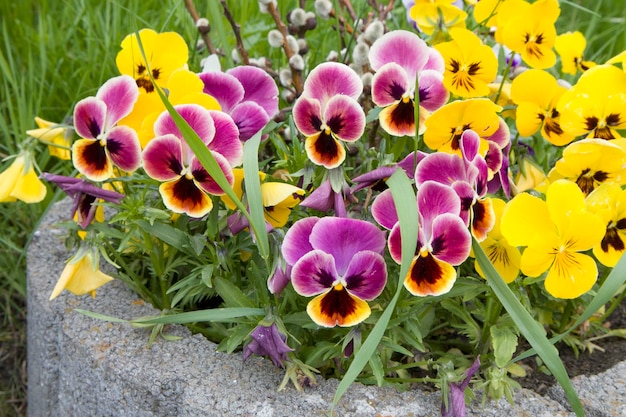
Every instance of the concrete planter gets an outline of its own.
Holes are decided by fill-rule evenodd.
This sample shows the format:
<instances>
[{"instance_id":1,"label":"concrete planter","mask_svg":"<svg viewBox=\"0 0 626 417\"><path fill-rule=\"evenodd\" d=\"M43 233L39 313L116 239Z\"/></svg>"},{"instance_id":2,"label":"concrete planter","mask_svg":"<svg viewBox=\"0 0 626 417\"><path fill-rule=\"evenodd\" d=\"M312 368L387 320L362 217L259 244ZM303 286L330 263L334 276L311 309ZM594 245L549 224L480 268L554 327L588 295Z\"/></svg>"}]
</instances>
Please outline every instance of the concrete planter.
<instances>
[{"instance_id":1,"label":"concrete planter","mask_svg":"<svg viewBox=\"0 0 626 417\"><path fill-rule=\"evenodd\" d=\"M290 387L281 392L276 391L283 374L267 360L253 356L244 364L240 353L230 355L216 352L216 345L199 335L192 335L184 326L170 326L168 333L183 336L182 340L174 342L158 340L151 348L147 348L148 332L126 325L96 320L73 311L78 308L126 319L156 314L156 310L142 302L119 281L111 282L100 289L96 298L75 296L66 292L51 303L48 298L69 254L64 250L63 241L66 231L54 223L68 218L70 204L67 200L53 206L39 227L28 251L28 394L29 416L327 416L338 381L325 380L301 393ZM440 412L440 394L417 390L401 392L391 388L368 387L355 383L336 408L335 416L437 416ZM477 416L527 415L542 416L572 415L560 403L523 389L512 406L505 401L489 402L484 409L477 402L470 405L468 415Z\"/></svg>"}]
</instances>

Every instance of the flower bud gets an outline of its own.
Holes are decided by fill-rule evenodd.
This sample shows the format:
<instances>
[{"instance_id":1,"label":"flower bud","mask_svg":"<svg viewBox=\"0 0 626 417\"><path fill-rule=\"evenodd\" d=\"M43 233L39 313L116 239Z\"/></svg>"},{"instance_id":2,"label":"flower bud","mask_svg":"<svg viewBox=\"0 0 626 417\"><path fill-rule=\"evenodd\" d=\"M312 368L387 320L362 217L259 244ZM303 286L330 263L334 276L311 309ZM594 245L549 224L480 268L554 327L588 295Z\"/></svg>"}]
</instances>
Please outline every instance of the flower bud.
<instances>
[{"instance_id":1,"label":"flower bud","mask_svg":"<svg viewBox=\"0 0 626 417\"><path fill-rule=\"evenodd\" d=\"M298 43L295 37L291 35L287 35L286 40L287 43L291 51L293 51L295 54L298 50Z\"/></svg>"},{"instance_id":2,"label":"flower bud","mask_svg":"<svg viewBox=\"0 0 626 417\"><path fill-rule=\"evenodd\" d=\"M328 0L315 0L314 7L317 15L324 19L328 19L333 8L332 2Z\"/></svg>"},{"instance_id":3,"label":"flower bud","mask_svg":"<svg viewBox=\"0 0 626 417\"><path fill-rule=\"evenodd\" d=\"M294 54L289 60L289 64L291 68L295 70L302 71L304 68L304 61L301 55L299 54Z\"/></svg>"},{"instance_id":4,"label":"flower bud","mask_svg":"<svg viewBox=\"0 0 626 417\"><path fill-rule=\"evenodd\" d=\"M353 62L355 65L363 67L363 66L368 65L369 61L369 47L365 42L360 42L356 44L356 45L353 51L352 56Z\"/></svg>"},{"instance_id":5,"label":"flower bud","mask_svg":"<svg viewBox=\"0 0 626 417\"><path fill-rule=\"evenodd\" d=\"M289 16L289 21L294 25L297 27L301 27L305 25L306 21L306 12L301 8L296 8L291 11L291 12Z\"/></svg>"},{"instance_id":6,"label":"flower bud","mask_svg":"<svg viewBox=\"0 0 626 417\"><path fill-rule=\"evenodd\" d=\"M196 22L196 26L199 32L200 33L204 35L204 34L208 34L210 31L210 25L208 19L204 18L199 18Z\"/></svg>"},{"instance_id":7,"label":"flower bud","mask_svg":"<svg viewBox=\"0 0 626 417\"><path fill-rule=\"evenodd\" d=\"M284 68L279 71L279 79L282 86L287 87L292 85L292 81L293 83L291 70L288 68Z\"/></svg>"},{"instance_id":8,"label":"flower bud","mask_svg":"<svg viewBox=\"0 0 626 417\"><path fill-rule=\"evenodd\" d=\"M307 12L306 14L306 18L305 29L308 30L312 30L316 28L317 26L317 20L316 15L312 12Z\"/></svg>"},{"instance_id":9,"label":"flower bud","mask_svg":"<svg viewBox=\"0 0 626 417\"><path fill-rule=\"evenodd\" d=\"M284 39L282 34L279 30L275 29L273 29L268 32L268 42L270 46L275 48L280 47L283 45L283 41Z\"/></svg>"},{"instance_id":10,"label":"flower bud","mask_svg":"<svg viewBox=\"0 0 626 417\"><path fill-rule=\"evenodd\" d=\"M297 40L298 44L298 53L301 55L307 54L305 53L308 52L308 45L306 39L302 38L298 38Z\"/></svg>"}]
</instances>

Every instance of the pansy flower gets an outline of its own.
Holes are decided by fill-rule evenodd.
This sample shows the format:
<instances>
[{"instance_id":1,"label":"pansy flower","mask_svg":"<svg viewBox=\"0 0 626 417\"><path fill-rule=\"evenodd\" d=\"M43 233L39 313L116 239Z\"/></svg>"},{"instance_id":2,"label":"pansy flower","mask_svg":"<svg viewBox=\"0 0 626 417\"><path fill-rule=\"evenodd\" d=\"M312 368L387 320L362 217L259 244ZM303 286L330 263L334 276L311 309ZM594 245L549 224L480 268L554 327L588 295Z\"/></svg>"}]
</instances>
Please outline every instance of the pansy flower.
<instances>
[{"instance_id":1,"label":"pansy flower","mask_svg":"<svg viewBox=\"0 0 626 417\"><path fill-rule=\"evenodd\" d=\"M134 130L126 126L117 125L118 121L130 113L138 96L138 89L133 79L125 75L109 79L100 87L95 97L87 97L77 103L74 112L74 127L81 139L75 141L72 147L72 157L73 163L77 170L87 178L93 181L103 181L113 177L113 167L129 172L136 170L141 164L140 154L141 150L137 134Z\"/></svg>"},{"instance_id":2,"label":"pansy flower","mask_svg":"<svg viewBox=\"0 0 626 417\"><path fill-rule=\"evenodd\" d=\"M484 240L487 234L493 227L495 223L495 217L491 203L491 199L486 197L488 176L488 168L486 160L479 154L480 138L477 133L472 130L465 130L462 135L460 142L462 158L452 154L437 152L426 156L417 166L414 178L418 189L427 182L434 181L451 187L457 194L461 201L461 207L459 215L466 225L470 226L472 234L478 241Z\"/></svg>"},{"instance_id":3,"label":"pansy flower","mask_svg":"<svg viewBox=\"0 0 626 417\"><path fill-rule=\"evenodd\" d=\"M551 181L562 178L575 182L586 196L603 183L610 182L615 182L621 185L626 184L626 150L616 143L624 144L623 139L619 142L600 139L585 139L571 144L564 149L562 156L555 164L549 175Z\"/></svg>"},{"instance_id":4,"label":"pansy flower","mask_svg":"<svg viewBox=\"0 0 626 417\"><path fill-rule=\"evenodd\" d=\"M471 129L481 137L479 153L484 156L489 149L488 138L496 133L500 127L501 121L497 113L502 109L487 98L472 98L470 99L454 101L445 105L433 113L426 121L426 131L424 135L424 142L431 149L443 152L461 155L459 142L464 131ZM509 142L498 144L501 149Z\"/></svg>"},{"instance_id":5,"label":"pansy flower","mask_svg":"<svg viewBox=\"0 0 626 417\"><path fill-rule=\"evenodd\" d=\"M466 260L470 252L471 236L464 222L459 216L461 209L461 200L455 191L449 186L432 181L422 183L417 192L417 204L419 216L419 224L416 251L403 284L411 294L418 296L439 295L447 293L455 283L457 275L455 267ZM391 230L388 240L388 246L391 256L397 263L401 264L401 232L396 210L390 190L386 190L373 201L372 213L376 221L384 227Z\"/></svg>"},{"instance_id":6,"label":"pansy flower","mask_svg":"<svg viewBox=\"0 0 626 417\"><path fill-rule=\"evenodd\" d=\"M35 121L38 127L37 129L26 130L26 134L48 144L49 154L63 160L70 160L71 158L70 149L72 141L72 128L48 121L38 117L35 117Z\"/></svg>"},{"instance_id":7,"label":"pansy flower","mask_svg":"<svg viewBox=\"0 0 626 417\"><path fill-rule=\"evenodd\" d=\"M321 218L309 217L298 221L286 233L282 247L282 253L287 264L292 266L291 281L296 292L305 297L316 296L307 304L307 313L315 323L324 327L345 326L354 326L369 317L371 311L367 302L377 297L383 291L387 277L386 265L382 255L385 245L385 234L371 223L361 220L347 218L327 217Z\"/></svg>"},{"instance_id":8,"label":"pansy flower","mask_svg":"<svg viewBox=\"0 0 626 417\"><path fill-rule=\"evenodd\" d=\"M527 193L518 194L509 202L504 210L500 226L502 234L512 246L526 246L522 254L520 268L525 275L535 278L548 271L544 284L546 291L556 298L569 299L576 298L590 290L596 281L598 272L596 263L592 257L583 253L600 243L605 233L606 228L602 218L587 211L584 194L576 184L567 180L558 180L550 185L547 191L545 201Z\"/></svg>"},{"instance_id":9,"label":"pansy flower","mask_svg":"<svg viewBox=\"0 0 626 417\"><path fill-rule=\"evenodd\" d=\"M533 3L521 2L504 3L503 8L508 9L503 13L509 17L505 22L498 21L498 28L502 36L502 43L512 50L520 54L524 62L533 68L543 69L552 67L556 61L556 55L552 49L556 40L556 34L555 23L560 13L558 0L539 0Z\"/></svg>"},{"instance_id":10,"label":"pansy flower","mask_svg":"<svg viewBox=\"0 0 626 417\"><path fill-rule=\"evenodd\" d=\"M76 295L83 295L89 293L94 296L97 289L108 282L113 281L112 277L100 271L98 263L98 257L94 255L92 250L81 250L68 261L50 296L50 301L59 296L65 289Z\"/></svg>"},{"instance_id":11,"label":"pansy flower","mask_svg":"<svg viewBox=\"0 0 626 417\"><path fill-rule=\"evenodd\" d=\"M555 48L561 59L561 64L562 72L568 74L575 75L578 71L583 72L596 65L594 62L584 60L584 51L586 47L586 40L583 34L578 31L573 32L568 32L557 36L555 43Z\"/></svg>"},{"instance_id":12,"label":"pansy flower","mask_svg":"<svg viewBox=\"0 0 626 417\"><path fill-rule=\"evenodd\" d=\"M599 65L583 73L576 84L562 95L557 105L557 109L561 115L560 123L563 130L568 133L575 136L586 135L590 138L600 138L609 140L621 137L619 130L626 129L626 73L613 65Z\"/></svg>"},{"instance_id":13,"label":"pansy flower","mask_svg":"<svg viewBox=\"0 0 626 417\"><path fill-rule=\"evenodd\" d=\"M604 236L600 242L593 247L593 253L597 260L604 265L611 268L615 266L626 250L626 190L623 190L617 183L606 183L594 190L586 199L587 206L589 211L601 217L606 225Z\"/></svg>"},{"instance_id":14,"label":"pansy flower","mask_svg":"<svg viewBox=\"0 0 626 417\"><path fill-rule=\"evenodd\" d=\"M543 138L552 144L558 146L568 145L576 136L564 132L560 124L560 115L557 109L557 105L566 88L558 84L557 80L546 71L535 69L530 69L517 76L513 81L511 87L511 98L517 106L515 122L519 133L523 136L531 136L540 130Z\"/></svg>"},{"instance_id":15,"label":"pansy flower","mask_svg":"<svg viewBox=\"0 0 626 417\"><path fill-rule=\"evenodd\" d=\"M245 346L243 350L243 361L253 354L261 356L268 356L276 367L284 367L284 363L287 359L287 353L293 351L286 343L287 337L279 331L274 321L269 326L261 323L251 332L250 336L252 341Z\"/></svg>"},{"instance_id":16,"label":"pansy flower","mask_svg":"<svg viewBox=\"0 0 626 417\"><path fill-rule=\"evenodd\" d=\"M430 47L414 33L401 30L396 30L386 34L374 42L369 52L370 65L376 72L372 80L372 100L378 106L383 108L379 115L381 126L388 133L395 136L412 136L416 134L415 119L415 81L418 77L419 118L419 133L423 133L425 128L425 121L430 113L445 104L450 96L443 83L443 65L437 65L443 62L439 53Z\"/></svg>"},{"instance_id":17,"label":"pansy flower","mask_svg":"<svg viewBox=\"0 0 626 417\"><path fill-rule=\"evenodd\" d=\"M7 169L0 173L0 203L5 202L14 202L18 200L28 203L36 203L41 201L45 198L47 191L46 187L40 180L35 170L31 154L24 152L15 157L12 163Z\"/></svg>"},{"instance_id":18,"label":"pansy flower","mask_svg":"<svg viewBox=\"0 0 626 417\"><path fill-rule=\"evenodd\" d=\"M493 228L487 233L487 237L480 243L480 245L498 273L507 284L513 282L519 274L520 266L521 254L518 248L510 245L505 237L501 234L500 224L502 213L506 205L503 200L496 198L491 199L493 209L495 216L495 222ZM475 261L474 266L477 272L484 278L485 276L477 261Z\"/></svg>"},{"instance_id":19,"label":"pansy flower","mask_svg":"<svg viewBox=\"0 0 626 417\"><path fill-rule=\"evenodd\" d=\"M454 28L465 28L465 21L468 15L462 9L454 5L455 0L416 0L414 4L409 11L410 16L415 22L420 30L428 35L433 35L437 39L438 33L448 31Z\"/></svg>"},{"instance_id":20,"label":"pansy flower","mask_svg":"<svg viewBox=\"0 0 626 417\"><path fill-rule=\"evenodd\" d=\"M171 116L168 112L163 112L157 120L154 127L157 137L151 140L143 151L142 157L145 171L151 177L161 182L159 190L166 207L176 213L185 213L191 217L200 218L214 207L210 195L221 195L225 193L208 173L190 149ZM196 104L187 104L174 107L191 127L211 152L231 186L234 181L232 168L240 164L243 156L243 146L239 139L237 127L229 116L222 112L208 110Z\"/></svg>"},{"instance_id":21,"label":"pansy flower","mask_svg":"<svg viewBox=\"0 0 626 417\"><path fill-rule=\"evenodd\" d=\"M490 47L483 44L479 37L467 29L458 29L454 28L449 31L452 41L440 43L434 47L442 54L446 67L444 74L444 84L452 94L462 97L474 97L487 96L490 91L488 84L494 80L497 74L498 64L497 58Z\"/></svg>"},{"instance_id":22,"label":"pansy flower","mask_svg":"<svg viewBox=\"0 0 626 417\"><path fill-rule=\"evenodd\" d=\"M514 194L518 194L525 191L534 190L545 193L549 184L548 178L542 168L535 162L528 157L524 157L518 162L519 170L515 178L513 187L514 189Z\"/></svg>"},{"instance_id":23,"label":"pansy flower","mask_svg":"<svg viewBox=\"0 0 626 417\"><path fill-rule=\"evenodd\" d=\"M224 72L217 71L200 73L199 76L203 83L203 92L216 98L220 105L222 110L230 115L239 129L241 141L245 141L251 138L254 134L265 126L278 112L278 89L275 82L267 72L257 67L251 66L239 66Z\"/></svg>"},{"instance_id":24,"label":"pansy flower","mask_svg":"<svg viewBox=\"0 0 626 417\"><path fill-rule=\"evenodd\" d=\"M348 66L334 62L326 62L315 67L310 73L305 82L303 93L294 105L293 116L297 129L306 136L305 149L309 158L314 164L323 166L329 169L336 168L345 160L346 152L342 142L353 142L359 139L365 130L365 114L357 100L363 89L361 78Z\"/></svg>"},{"instance_id":25,"label":"pansy flower","mask_svg":"<svg viewBox=\"0 0 626 417\"><path fill-rule=\"evenodd\" d=\"M151 29L143 29L138 32L139 41L135 33L127 35L121 43L121 48L116 57L116 64L120 73L131 77L135 80L136 84L144 93L154 93L154 87L151 77L158 86L164 88L171 74L177 69L186 67L188 58L188 48L184 39L177 32L168 32L158 33ZM141 49L138 42L141 41Z\"/></svg>"}]
</instances>

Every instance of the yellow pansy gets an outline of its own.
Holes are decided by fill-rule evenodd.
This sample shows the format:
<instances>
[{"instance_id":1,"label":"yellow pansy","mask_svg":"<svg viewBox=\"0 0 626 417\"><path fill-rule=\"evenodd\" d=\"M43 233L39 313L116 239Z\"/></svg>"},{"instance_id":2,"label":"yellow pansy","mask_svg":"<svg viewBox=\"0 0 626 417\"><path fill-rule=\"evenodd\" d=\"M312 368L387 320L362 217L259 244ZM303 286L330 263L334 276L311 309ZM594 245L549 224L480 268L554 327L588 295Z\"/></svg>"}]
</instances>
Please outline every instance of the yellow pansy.
<instances>
[{"instance_id":1,"label":"yellow pansy","mask_svg":"<svg viewBox=\"0 0 626 417\"><path fill-rule=\"evenodd\" d=\"M626 248L626 190L624 190L616 183L605 183L593 191L586 200L589 211L599 216L603 219L605 226L605 234L602 240L597 245L593 247L593 254L599 262L608 267L614 267L625 252Z\"/></svg>"},{"instance_id":2,"label":"yellow pansy","mask_svg":"<svg viewBox=\"0 0 626 417\"><path fill-rule=\"evenodd\" d=\"M578 31L573 32L568 32L557 36L555 44L555 49L561 58L562 72L568 74L575 75L578 71L583 72L596 65L594 62L588 61L584 61L583 54L586 47L586 40L583 34Z\"/></svg>"},{"instance_id":3,"label":"yellow pansy","mask_svg":"<svg viewBox=\"0 0 626 417\"><path fill-rule=\"evenodd\" d=\"M463 10L451 4L455 0L436 0L432 1L426 0L417 0L410 10L409 13L422 32L439 39L439 32L453 28L465 28L465 21L468 15Z\"/></svg>"},{"instance_id":4,"label":"yellow pansy","mask_svg":"<svg viewBox=\"0 0 626 417\"><path fill-rule=\"evenodd\" d=\"M79 251L79 253L68 262L65 267L50 296L50 301L59 296L63 290L67 290L76 295L83 295L89 293L95 297L95 290L113 279L112 277L100 271L99 267L96 263L95 257L91 251Z\"/></svg>"}]
</instances>

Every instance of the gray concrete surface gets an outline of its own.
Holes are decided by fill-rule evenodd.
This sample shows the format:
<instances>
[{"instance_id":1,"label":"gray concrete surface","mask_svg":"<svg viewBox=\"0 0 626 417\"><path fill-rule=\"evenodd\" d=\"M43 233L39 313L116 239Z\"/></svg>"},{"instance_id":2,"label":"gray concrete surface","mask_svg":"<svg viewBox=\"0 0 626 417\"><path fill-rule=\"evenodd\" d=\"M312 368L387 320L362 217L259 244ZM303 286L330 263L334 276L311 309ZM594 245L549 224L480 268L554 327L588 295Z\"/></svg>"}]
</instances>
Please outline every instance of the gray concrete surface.
<instances>
[{"instance_id":1,"label":"gray concrete surface","mask_svg":"<svg viewBox=\"0 0 626 417\"><path fill-rule=\"evenodd\" d=\"M290 387L280 392L276 391L283 374L267 360L253 356L244 364L240 353L230 355L216 352L216 345L180 326L171 326L167 333L183 336L183 340L172 342L160 340L147 348L148 332L126 324L110 323L91 318L73 311L78 308L126 319L157 313L152 307L141 302L120 281L114 281L99 289L96 298L75 296L66 292L51 303L48 298L68 256L63 244L65 230L55 223L68 217L69 201L64 201L53 208L43 221L28 251L28 416L94 416L254 416L265 417L294 416L327 416L337 384L337 380L326 380L301 392ZM371 387L354 384L335 410L334 417L440 416L440 394L417 390L399 392L391 388ZM623 416L626 409L626 361L601 375L574 379L590 415L607 416ZM468 416L573 416L563 396L554 388L546 398L528 390L518 391L513 406L504 400L488 402L483 408L477 401L468 406Z\"/></svg>"}]
</instances>

